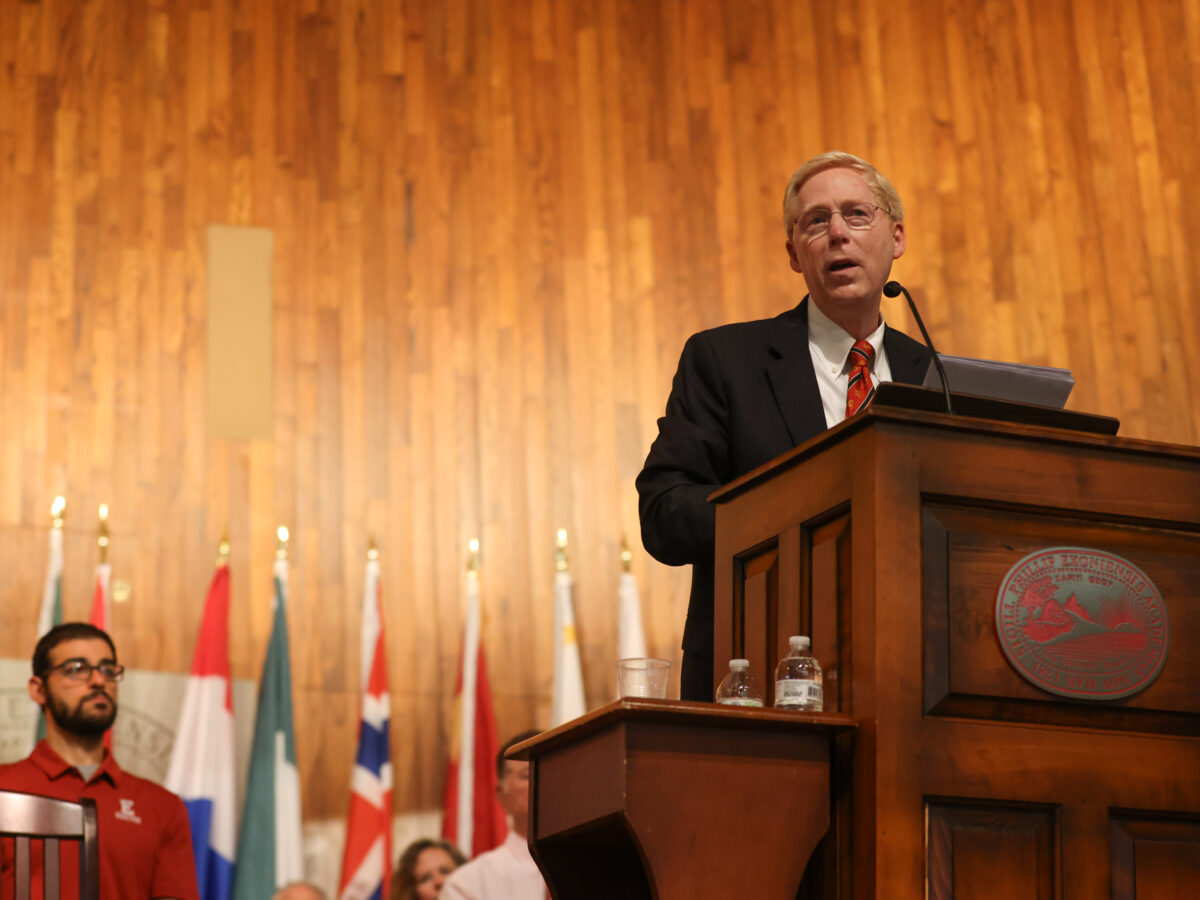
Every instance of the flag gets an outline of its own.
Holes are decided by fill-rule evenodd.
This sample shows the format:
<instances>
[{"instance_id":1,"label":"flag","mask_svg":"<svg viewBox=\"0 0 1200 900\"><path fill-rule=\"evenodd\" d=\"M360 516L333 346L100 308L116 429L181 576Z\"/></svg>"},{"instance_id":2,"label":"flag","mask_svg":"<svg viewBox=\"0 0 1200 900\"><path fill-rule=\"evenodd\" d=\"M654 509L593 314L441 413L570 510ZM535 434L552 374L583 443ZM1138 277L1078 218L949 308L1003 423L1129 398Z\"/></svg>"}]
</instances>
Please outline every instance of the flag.
<instances>
[{"instance_id":1,"label":"flag","mask_svg":"<svg viewBox=\"0 0 1200 900\"><path fill-rule=\"evenodd\" d=\"M617 659L642 658L647 656L646 643L643 629L639 593L636 578L631 572L622 572L619 584L619 607L617 653Z\"/></svg>"},{"instance_id":2,"label":"flag","mask_svg":"<svg viewBox=\"0 0 1200 900\"><path fill-rule=\"evenodd\" d=\"M236 817L234 716L231 697L231 674L228 650L228 626L230 595L230 577L226 563L217 566L209 588L164 786L182 798L189 814L200 900L230 900L234 869Z\"/></svg>"},{"instance_id":3,"label":"flag","mask_svg":"<svg viewBox=\"0 0 1200 900\"><path fill-rule=\"evenodd\" d=\"M451 756L447 769L444 796L443 838L452 842L472 857L499 846L505 838L507 831L506 819L496 796L497 780L495 766L499 745L481 635L482 623L477 574L472 572L468 574L462 646L455 697L456 718L452 727Z\"/></svg>"},{"instance_id":4,"label":"flag","mask_svg":"<svg viewBox=\"0 0 1200 900\"><path fill-rule=\"evenodd\" d=\"M97 564L96 575L96 583L90 620L91 624L106 632L111 632L111 614L110 587L111 565L105 562ZM113 744L113 729L109 728L105 733L103 738L104 746L111 751Z\"/></svg>"},{"instance_id":5,"label":"flag","mask_svg":"<svg viewBox=\"0 0 1200 900\"><path fill-rule=\"evenodd\" d=\"M111 598L110 589L111 565L103 562L97 565L96 572L96 582L90 619L91 624L107 632L111 630Z\"/></svg>"},{"instance_id":6,"label":"flag","mask_svg":"<svg viewBox=\"0 0 1200 900\"><path fill-rule=\"evenodd\" d=\"M54 523L49 533L48 560L37 629L37 640L63 621L62 600L63 539L61 512L55 513ZM39 707L35 713L35 722L29 746L30 751L45 735L46 731L44 714ZM61 510L57 500L54 508Z\"/></svg>"},{"instance_id":7,"label":"flag","mask_svg":"<svg viewBox=\"0 0 1200 900\"><path fill-rule=\"evenodd\" d=\"M269 897L280 887L302 878L303 860L302 856L300 790L295 751L286 609L288 568L286 558L275 563L274 621L260 683L249 774L238 840L233 897L237 900L262 900Z\"/></svg>"},{"instance_id":8,"label":"flag","mask_svg":"<svg viewBox=\"0 0 1200 900\"><path fill-rule=\"evenodd\" d=\"M552 697L551 727L555 727L580 716L586 712L579 648L577 639L572 599L572 580L568 571L560 570L556 572L554 592L554 675Z\"/></svg>"},{"instance_id":9,"label":"flag","mask_svg":"<svg viewBox=\"0 0 1200 900\"><path fill-rule=\"evenodd\" d=\"M390 758L389 729L390 711L383 626L379 562L373 556L367 560L364 583L361 670L362 705L358 747L351 783L351 795L338 900L382 900L390 892L391 858L392 773Z\"/></svg>"}]
</instances>

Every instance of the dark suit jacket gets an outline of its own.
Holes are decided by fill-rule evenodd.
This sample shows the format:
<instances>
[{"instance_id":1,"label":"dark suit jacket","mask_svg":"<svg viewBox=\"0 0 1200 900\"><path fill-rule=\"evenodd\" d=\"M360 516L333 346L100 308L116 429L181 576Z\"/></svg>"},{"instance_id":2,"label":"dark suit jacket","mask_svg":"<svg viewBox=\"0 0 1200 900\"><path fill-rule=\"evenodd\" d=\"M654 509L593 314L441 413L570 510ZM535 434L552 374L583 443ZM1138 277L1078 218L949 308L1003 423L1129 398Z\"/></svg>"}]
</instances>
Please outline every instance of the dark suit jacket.
<instances>
[{"instance_id":1,"label":"dark suit jacket","mask_svg":"<svg viewBox=\"0 0 1200 900\"><path fill-rule=\"evenodd\" d=\"M693 572L689 608L683 638L685 652L713 655L713 572L715 511L706 496L732 480L826 430L823 407L808 345L807 298L796 307L772 319L726 325L692 335L683 350L664 416L658 420L659 431L636 482L643 544L653 557L669 565L692 564ZM885 329L884 344L893 380L920 384L931 359L926 346L889 327Z\"/></svg>"}]
</instances>

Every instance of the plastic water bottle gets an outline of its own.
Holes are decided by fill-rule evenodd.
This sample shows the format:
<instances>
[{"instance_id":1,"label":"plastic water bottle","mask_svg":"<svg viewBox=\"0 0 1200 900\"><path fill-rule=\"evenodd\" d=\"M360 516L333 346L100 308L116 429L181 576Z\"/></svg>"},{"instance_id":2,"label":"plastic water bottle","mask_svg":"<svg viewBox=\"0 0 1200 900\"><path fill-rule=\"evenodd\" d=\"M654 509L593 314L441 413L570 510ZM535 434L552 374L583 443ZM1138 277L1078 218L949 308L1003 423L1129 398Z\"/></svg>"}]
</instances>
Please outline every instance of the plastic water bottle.
<instances>
[{"instance_id":1,"label":"plastic water bottle","mask_svg":"<svg viewBox=\"0 0 1200 900\"><path fill-rule=\"evenodd\" d=\"M823 710L823 674L820 665L810 652L810 638L806 636L791 636L789 640L789 653L778 662L776 672L774 704L776 708L819 712Z\"/></svg>"},{"instance_id":2,"label":"plastic water bottle","mask_svg":"<svg viewBox=\"0 0 1200 900\"><path fill-rule=\"evenodd\" d=\"M718 687L715 698L717 704L747 707L764 707L764 695L758 680L748 671L749 663L747 659L734 659L729 662L730 670Z\"/></svg>"}]
</instances>

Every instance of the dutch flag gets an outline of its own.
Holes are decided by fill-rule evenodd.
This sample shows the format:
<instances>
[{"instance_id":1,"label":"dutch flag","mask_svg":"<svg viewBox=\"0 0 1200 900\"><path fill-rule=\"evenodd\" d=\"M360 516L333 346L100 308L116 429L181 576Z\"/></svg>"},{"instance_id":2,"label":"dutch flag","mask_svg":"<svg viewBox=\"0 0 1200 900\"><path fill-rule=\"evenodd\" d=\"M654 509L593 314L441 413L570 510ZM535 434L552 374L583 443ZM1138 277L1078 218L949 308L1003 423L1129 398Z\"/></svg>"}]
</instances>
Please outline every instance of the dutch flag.
<instances>
[{"instance_id":1,"label":"dutch flag","mask_svg":"<svg viewBox=\"0 0 1200 900\"><path fill-rule=\"evenodd\" d=\"M189 814L200 896L204 900L227 900L231 897L236 837L234 725L228 647L229 579L228 566L219 564L211 582L165 784L183 799Z\"/></svg>"}]
</instances>

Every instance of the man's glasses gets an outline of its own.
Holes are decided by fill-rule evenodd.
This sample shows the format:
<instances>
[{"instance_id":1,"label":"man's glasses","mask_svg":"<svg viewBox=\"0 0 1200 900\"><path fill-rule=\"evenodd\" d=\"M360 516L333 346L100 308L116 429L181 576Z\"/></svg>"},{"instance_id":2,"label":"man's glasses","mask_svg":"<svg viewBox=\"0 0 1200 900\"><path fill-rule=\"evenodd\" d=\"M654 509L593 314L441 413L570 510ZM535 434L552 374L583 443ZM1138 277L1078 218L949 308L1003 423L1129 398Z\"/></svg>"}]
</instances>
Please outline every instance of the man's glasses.
<instances>
[{"instance_id":1,"label":"man's glasses","mask_svg":"<svg viewBox=\"0 0 1200 900\"><path fill-rule=\"evenodd\" d=\"M68 681L86 681L90 679L93 671L98 671L104 680L112 682L121 681L125 670L124 665L108 662L102 662L94 666L86 660L78 658L72 658L45 670L41 677L45 677L55 670L59 670Z\"/></svg>"},{"instance_id":2,"label":"man's glasses","mask_svg":"<svg viewBox=\"0 0 1200 900\"><path fill-rule=\"evenodd\" d=\"M836 210L817 208L808 211L795 221L794 225L799 227L804 234L813 239L828 232L834 215L840 215L848 228L856 230L870 229L882 208L872 204L858 203L849 203Z\"/></svg>"}]
</instances>

